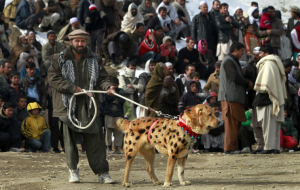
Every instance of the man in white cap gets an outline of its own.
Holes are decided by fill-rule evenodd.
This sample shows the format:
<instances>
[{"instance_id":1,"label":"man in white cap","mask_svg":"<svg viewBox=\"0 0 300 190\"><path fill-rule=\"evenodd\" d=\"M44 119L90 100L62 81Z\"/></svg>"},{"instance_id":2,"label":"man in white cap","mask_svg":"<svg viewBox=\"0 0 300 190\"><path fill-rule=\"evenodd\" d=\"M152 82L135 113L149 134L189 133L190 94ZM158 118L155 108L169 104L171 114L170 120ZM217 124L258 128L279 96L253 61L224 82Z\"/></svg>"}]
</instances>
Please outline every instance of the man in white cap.
<instances>
[{"instance_id":1,"label":"man in white cap","mask_svg":"<svg viewBox=\"0 0 300 190\"><path fill-rule=\"evenodd\" d=\"M91 168L98 177L99 182L110 184L115 183L108 173L109 167L106 157L106 148L104 140L103 130L100 126L99 114L89 128L85 129L80 129L71 124L70 120L74 121L77 125L86 126L91 122L95 110L100 107L94 107L90 98L92 94L77 96L73 103L71 114L68 115L70 99L74 93L82 92L82 89L93 90L99 90L97 89L107 90L107 94L110 95L115 92L115 89L109 78L108 74L102 64L102 59L97 55L93 53L87 45L87 41L89 38L89 34L83 30L78 29L71 32L68 36L70 40L70 45L64 51L59 54L55 54L52 60L52 63L48 71L48 77L49 85L52 86L53 104L53 117L58 117L63 123L65 149L67 164L69 168L70 175L69 180L70 183L76 183L80 182L78 165L79 159L77 145L76 147L78 135L82 134L85 145L87 157ZM96 102L100 102L98 95L96 98Z\"/></svg>"},{"instance_id":2,"label":"man in white cap","mask_svg":"<svg viewBox=\"0 0 300 190\"><path fill-rule=\"evenodd\" d=\"M170 62L166 62L166 64L165 64L169 71L170 75L170 76L175 77L173 76L174 74L174 68L172 63Z\"/></svg>"},{"instance_id":3,"label":"man in white cap","mask_svg":"<svg viewBox=\"0 0 300 190\"><path fill-rule=\"evenodd\" d=\"M53 0L37 0L37 2L35 4L35 8L37 13L44 10L45 14L40 24L39 25L39 29L42 33L43 32L53 28L52 27L60 18L60 14L57 13L57 6L55 1Z\"/></svg>"},{"instance_id":4,"label":"man in white cap","mask_svg":"<svg viewBox=\"0 0 300 190\"><path fill-rule=\"evenodd\" d=\"M71 18L69 24L65 26L65 27L61 29L57 36L57 41L61 42L62 43L67 47L69 44L70 46L70 41L68 37L68 34L77 29L81 29L84 30L84 29L79 23L78 19L76 17L72 17L74 18Z\"/></svg>"}]
</instances>

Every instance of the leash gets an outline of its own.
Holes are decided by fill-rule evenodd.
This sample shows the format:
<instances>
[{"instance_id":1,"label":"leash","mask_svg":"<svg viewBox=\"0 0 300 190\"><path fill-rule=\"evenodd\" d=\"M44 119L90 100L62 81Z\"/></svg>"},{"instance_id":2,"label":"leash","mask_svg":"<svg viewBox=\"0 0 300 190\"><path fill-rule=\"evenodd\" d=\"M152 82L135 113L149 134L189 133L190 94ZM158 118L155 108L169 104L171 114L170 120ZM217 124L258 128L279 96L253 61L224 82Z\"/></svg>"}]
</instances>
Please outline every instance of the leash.
<instances>
[{"instance_id":1,"label":"leash","mask_svg":"<svg viewBox=\"0 0 300 190\"><path fill-rule=\"evenodd\" d=\"M91 97L95 110L94 115L92 119L87 126L84 126L78 125L72 120L71 116L72 104L74 97L80 95L90 93L100 93L105 94L108 92L106 91L97 91L95 90L91 91L87 91L83 89L82 88L82 92L74 93L70 100L69 106L69 110L68 114L70 122L76 127L80 129L86 129L90 127L92 125L96 118L98 110L95 99L94 97ZM178 119L178 116L174 117L174 116L168 114L164 114L160 111L157 111L152 108L142 105L130 99L116 93L113 93L114 95L126 100L129 102L130 102L147 110L155 112L158 116L163 116L167 118L171 118Z\"/></svg>"}]
</instances>

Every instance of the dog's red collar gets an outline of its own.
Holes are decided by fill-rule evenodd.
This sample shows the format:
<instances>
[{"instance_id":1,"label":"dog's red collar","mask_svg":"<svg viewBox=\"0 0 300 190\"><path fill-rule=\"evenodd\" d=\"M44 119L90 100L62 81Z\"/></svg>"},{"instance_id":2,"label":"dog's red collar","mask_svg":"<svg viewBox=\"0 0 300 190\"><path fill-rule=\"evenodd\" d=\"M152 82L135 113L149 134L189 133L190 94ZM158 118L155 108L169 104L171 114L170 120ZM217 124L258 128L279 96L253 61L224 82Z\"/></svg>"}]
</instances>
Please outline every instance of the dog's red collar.
<instances>
[{"instance_id":1,"label":"dog's red collar","mask_svg":"<svg viewBox=\"0 0 300 190\"><path fill-rule=\"evenodd\" d=\"M183 114L181 114L179 118L178 125L179 126L180 126L183 131L190 136L191 136L192 140L193 138L197 138L199 139L201 135L201 134L194 133L189 125L188 126L186 122L182 117Z\"/></svg>"},{"instance_id":2,"label":"dog's red collar","mask_svg":"<svg viewBox=\"0 0 300 190\"><path fill-rule=\"evenodd\" d=\"M147 138L149 143L150 143L150 135L152 131L152 130L157 122L160 120L158 119L153 123L152 124L149 129Z\"/></svg>"}]
</instances>

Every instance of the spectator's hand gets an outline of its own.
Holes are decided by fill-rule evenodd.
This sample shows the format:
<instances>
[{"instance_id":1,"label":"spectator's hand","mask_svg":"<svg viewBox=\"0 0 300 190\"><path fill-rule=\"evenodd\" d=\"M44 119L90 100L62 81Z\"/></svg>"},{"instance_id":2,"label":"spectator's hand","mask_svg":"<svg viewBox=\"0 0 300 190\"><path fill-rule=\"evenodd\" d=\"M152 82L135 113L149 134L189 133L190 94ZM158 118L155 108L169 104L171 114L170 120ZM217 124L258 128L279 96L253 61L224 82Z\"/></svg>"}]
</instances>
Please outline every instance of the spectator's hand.
<instances>
[{"instance_id":1,"label":"spectator's hand","mask_svg":"<svg viewBox=\"0 0 300 190\"><path fill-rule=\"evenodd\" d=\"M107 95L112 96L114 96L115 91L115 87L114 86L110 86L110 87L107 91Z\"/></svg>"},{"instance_id":2,"label":"spectator's hand","mask_svg":"<svg viewBox=\"0 0 300 190\"><path fill-rule=\"evenodd\" d=\"M285 132L286 134L287 130L284 126L283 131L284 134Z\"/></svg>"},{"instance_id":3,"label":"spectator's hand","mask_svg":"<svg viewBox=\"0 0 300 190\"><path fill-rule=\"evenodd\" d=\"M250 56L251 54L250 50L249 52L248 50L247 55Z\"/></svg>"},{"instance_id":4,"label":"spectator's hand","mask_svg":"<svg viewBox=\"0 0 300 190\"><path fill-rule=\"evenodd\" d=\"M253 124L251 122L250 127L253 128Z\"/></svg>"},{"instance_id":5,"label":"spectator's hand","mask_svg":"<svg viewBox=\"0 0 300 190\"><path fill-rule=\"evenodd\" d=\"M124 59L122 55L121 55L117 58L121 61Z\"/></svg>"},{"instance_id":6,"label":"spectator's hand","mask_svg":"<svg viewBox=\"0 0 300 190\"><path fill-rule=\"evenodd\" d=\"M297 143L298 141L298 140L294 135L293 138Z\"/></svg>"},{"instance_id":7,"label":"spectator's hand","mask_svg":"<svg viewBox=\"0 0 300 190\"><path fill-rule=\"evenodd\" d=\"M47 8L43 8L44 11L47 11L49 9Z\"/></svg>"},{"instance_id":8,"label":"spectator's hand","mask_svg":"<svg viewBox=\"0 0 300 190\"><path fill-rule=\"evenodd\" d=\"M181 26L181 21L178 19L174 21L175 24L179 26L180 24Z\"/></svg>"},{"instance_id":9,"label":"spectator's hand","mask_svg":"<svg viewBox=\"0 0 300 190\"><path fill-rule=\"evenodd\" d=\"M152 13L148 13L149 16L152 17L155 15Z\"/></svg>"},{"instance_id":10,"label":"spectator's hand","mask_svg":"<svg viewBox=\"0 0 300 190\"><path fill-rule=\"evenodd\" d=\"M228 16L224 19L228 22L231 22L232 21L230 17Z\"/></svg>"},{"instance_id":11,"label":"spectator's hand","mask_svg":"<svg viewBox=\"0 0 300 190\"><path fill-rule=\"evenodd\" d=\"M42 20L40 17L38 20L38 22L39 24Z\"/></svg>"},{"instance_id":12,"label":"spectator's hand","mask_svg":"<svg viewBox=\"0 0 300 190\"><path fill-rule=\"evenodd\" d=\"M253 82L251 80L248 87L249 90L253 89Z\"/></svg>"},{"instance_id":13,"label":"spectator's hand","mask_svg":"<svg viewBox=\"0 0 300 190\"><path fill-rule=\"evenodd\" d=\"M40 116L44 116L46 114L46 110L42 110L39 114Z\"/></svg>"},{"instance_id":14,"label":"spectator's hand","mask_svg":"<svg viewBox=\"0 0 300 190\"><path fill-rule=\"evenodd\" d=\"M265 40L266 41L270 41L270 37L266 37Z\"/></svg>"},{"instance_id":15,"label":"spectator's hand","mask_svg":"<svg viewBox=\"0 0 300 190\"><path fill-rule=\"evenodd\" d=\"M163 27L163 31L166 33L169 32L169 28L167 27Z\"/></svg>"},{"instance_id":16,"label":"spectator's hand","mask_svg":"<svg viewBox=\"0 0 300 190\"><path fill-rule=\"evenodd\" d=\"M151 41L155 42L156 40L154 35L152 35L150 39Z\"/></svg>"},{"instance_id":17,"label":"spectator's hand","mask_svg":"<svg viewBox=\"0 0 300 190\"><path fill-rule=\"evenodd\" d=\"M187 63L189 63L189 60L187 59L182 60Z\"/></svg>"},{"instance_id":18,"label":"spectator's hand","mask_svg":"<svg viewBox=\"0 0 300 190\"><path fill-rule=\"evenodd\" d=\"M82 90L81 88L77 86L74 91L74 93L78 93L83 91Z\"/></svg>"},{"instance_id":19,"label":"spectator's hand","mask_svg":"<svg viewBox=\"0 0 300 190\"><path fill-rule=\"evenodd\" d=\"M180 18L182 19L184 23L188 23L188 19L184 17Z\"/></svg>"},{"instance_id":20,"label":"spectator's hand","mask_svg":"<svg viewBox=\"0 0 300 190\"><path fill-rule=\"evenodd\" d=\"M133 85L131 84L130 84L125 85L129 88L134 89Z\"/></svg>"}]
</instances>

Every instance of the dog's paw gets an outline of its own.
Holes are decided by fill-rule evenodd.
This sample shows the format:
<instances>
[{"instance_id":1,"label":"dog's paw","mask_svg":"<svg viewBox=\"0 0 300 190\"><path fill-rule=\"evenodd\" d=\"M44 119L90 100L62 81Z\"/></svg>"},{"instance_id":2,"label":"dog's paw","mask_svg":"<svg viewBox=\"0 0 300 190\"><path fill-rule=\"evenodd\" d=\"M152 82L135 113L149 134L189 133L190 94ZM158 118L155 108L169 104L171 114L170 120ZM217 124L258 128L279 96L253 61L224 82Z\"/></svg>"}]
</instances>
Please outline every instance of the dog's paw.
<instances>
[{"instance_id":1,"label":"dog's paw","mask_svg":"<svg viewBox=\"0 0 300 190\"><path fill-rule=\"evenodd\" d=\"M128 183L123 183L122 185L128 188L129 186L130 188L130 184Z\"/></svg>"},{"instance_id":2,"label":"dog's paw","mask_svg":"<svg viewBox=\"0 0 300 190\"><path fill-rule=\"evenodd\" d=\"M172 183L165 182L164 185L166 187L168 187L172 186Z\"/></svg>"},{"instance_id":3,"label":"dog's paw","mask_svg":"<svg viewBox=\"0 0 300 190\"><path fill-rule=\"evenodd\" d=\"M180 182L180 184L184 186L189 185L191 185L191 182L189 181L183 181L185 182Z\"/></svg>"},{"instance_id":4,"label":"dog's paw","mask_svg":"<svg viewBox=\"0 0 300 190\"><path fill-rule=\"evenodd\" d=\"M164 183L160 181L156 181L155 184L156 185L162 185Z\"/></svg>"}]
</instances>

